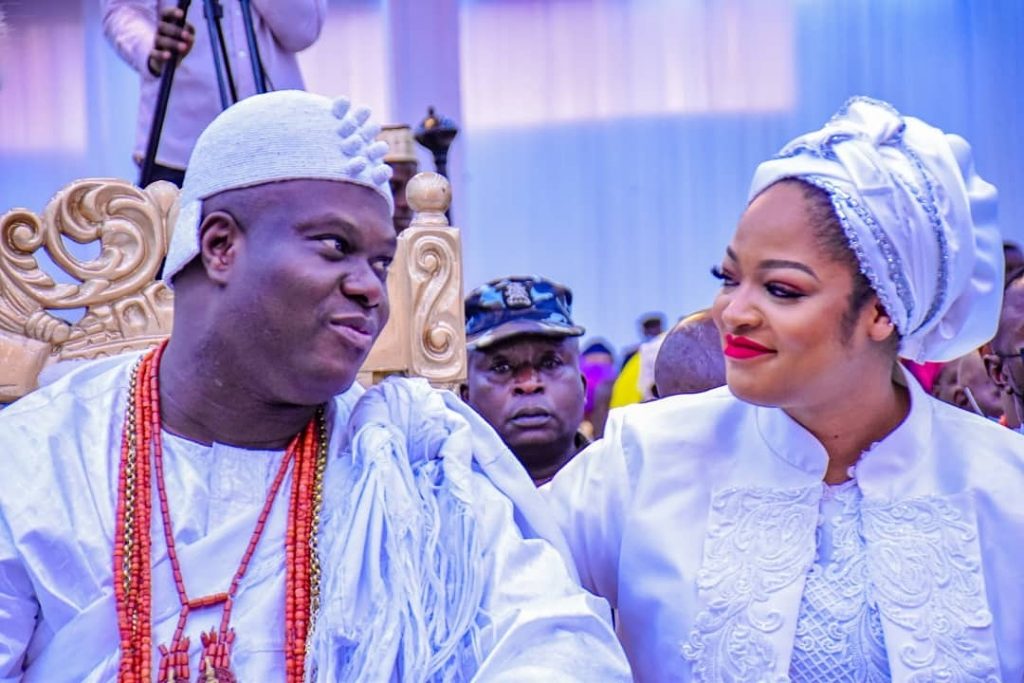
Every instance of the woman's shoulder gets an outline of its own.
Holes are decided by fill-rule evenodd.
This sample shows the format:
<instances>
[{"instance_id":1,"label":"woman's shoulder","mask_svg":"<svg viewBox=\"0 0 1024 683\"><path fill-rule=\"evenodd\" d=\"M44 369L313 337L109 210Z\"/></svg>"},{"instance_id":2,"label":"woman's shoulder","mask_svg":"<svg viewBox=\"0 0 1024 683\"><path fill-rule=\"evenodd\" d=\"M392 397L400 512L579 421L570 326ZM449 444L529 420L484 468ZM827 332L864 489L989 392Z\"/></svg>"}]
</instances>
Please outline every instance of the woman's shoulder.
<instances>
[{"instance_id":1,"label":"woman's shoulder","mask_svg":"<svg viewBox=\"0 0 1024 683\"><path fill-rule=\"evenodd\" d=\"M726 386L698 394L673 396L646 403L629 406L611 411L604 436L620 440L625 447L646 451L670 451L678 456L690 450L703 454L741 436L752 423L755 407L738 399L730 393Z\"/></svg>"},{"instance_id":2,"label":"woman's shoulder","mask_svg":"<svg viewBox=\"0 0 1024 683\"><path fill-rule=\"evenodd\" d=\"M741 409L752 407L738 399L730 392L726 385L700 393L677 395L614 409L610 415L618 415L624 423L642 423L678 419L684 416L689 423L698 418L706 420Z\"/></svg>"},{"instance_id":3,"label":"woman's shoulder","mask_svg":"<svg viewBox=\"0 0 1024 683\"><path fill-rule=\"evenodd\" d=\"M933 414L932 427L932 441L950 457L985 458L1001 458L1016 464L1024 471L1024 435L991 420L929 397Z\"/></svg>"}]
</instances>

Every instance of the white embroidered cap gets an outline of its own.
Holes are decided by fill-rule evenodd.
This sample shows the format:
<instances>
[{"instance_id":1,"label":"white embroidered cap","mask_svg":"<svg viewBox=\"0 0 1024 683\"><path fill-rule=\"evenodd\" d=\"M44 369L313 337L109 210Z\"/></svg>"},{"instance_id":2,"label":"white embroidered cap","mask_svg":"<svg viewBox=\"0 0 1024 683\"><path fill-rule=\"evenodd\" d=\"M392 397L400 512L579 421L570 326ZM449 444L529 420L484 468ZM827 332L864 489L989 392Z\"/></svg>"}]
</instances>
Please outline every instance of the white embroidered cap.
<instances>
[{"instance_id":1,"label":"white embroidered cap","mask_svg":"<svg viewBox=\"0 0 1024 683\"><path fill-rule=\"evenodd\" d=\"M394 209L389 182L392 170L383 160L388 150L387 143L374 140L381 129L370 121L370 109L353 106L344 98L333 99L297 90L285 90L254 96L243 100L221 113L201 134L191 155L180 197L180 208L164 267L164 280L170 285L173 277L199 253L199 229L202 218L202 200L224 191L278 181L298 179L322 179L359 184L378 192L387 202L392 214Z\"/></svg>"},{"instance_id":2,"label":"white embroidered cap","mask_svg":"<svg viewBox=\"0 0 1024 683\"><path fill-rule=\"evenodd\" d=\"M948 361L975 349L994 335L1001 309L1003 272L1002 240L996 222L997 189L975 173L969 145L959 136L947 134L915 118L902 116L889 104L867 98L852 98L822 129L796 138L756 169L749 195L750 201L773 183L786 178L799 178L827 192L861 268L902 337L900 355L917 361Z\"/></svg>"}]
</instances>

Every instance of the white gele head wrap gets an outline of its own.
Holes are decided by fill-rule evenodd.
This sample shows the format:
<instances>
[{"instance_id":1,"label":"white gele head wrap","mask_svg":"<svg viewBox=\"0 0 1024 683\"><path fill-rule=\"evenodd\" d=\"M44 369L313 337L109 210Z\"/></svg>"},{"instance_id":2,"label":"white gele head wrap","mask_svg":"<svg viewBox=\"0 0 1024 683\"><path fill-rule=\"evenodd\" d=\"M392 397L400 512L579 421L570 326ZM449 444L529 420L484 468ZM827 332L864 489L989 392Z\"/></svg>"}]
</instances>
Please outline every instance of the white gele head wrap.
<instances>
[{"instance_id":1,"label":"white gele head wrap","mask_svg":"<svg viewBox=\"0 0 1024 683\"><path fill-rule=\"evenodd\" d=\"M243 100L221 113L200 135L190 158L180 197L180 208L164 267L164 279L168 284L180 270L199 254L199 229L202 218L202 200L221 192L278 181L301 179L322 179L363 185L379 193L387 202L391 213L394 207L389 182L392 170L382 161L388 150L386 143L375 140L380 128L369 121L370 109L352 106L344 97L335 100L302 91L285 90L254 96Z\"/></svg>"},{"instance_id":2,"label":"white gele head wrap","mask_svg":"<svg viewBox=\"0 0 1024 683\"><path fill-rule=\"evenodd\" d=\"M860 266L901 335L900 355L918 361L941 361L954 359L980 346L994 335L1001 309L1003 270L1002 240L996 223L996 188L976 175L969 145L959 136L947 134L915 118L901 116L890 104L866 98L853 98L820 130L796 138L756 170L750 190L750 201L777 180L797 177L826 191Z\"/></svg>"}]
</instances>

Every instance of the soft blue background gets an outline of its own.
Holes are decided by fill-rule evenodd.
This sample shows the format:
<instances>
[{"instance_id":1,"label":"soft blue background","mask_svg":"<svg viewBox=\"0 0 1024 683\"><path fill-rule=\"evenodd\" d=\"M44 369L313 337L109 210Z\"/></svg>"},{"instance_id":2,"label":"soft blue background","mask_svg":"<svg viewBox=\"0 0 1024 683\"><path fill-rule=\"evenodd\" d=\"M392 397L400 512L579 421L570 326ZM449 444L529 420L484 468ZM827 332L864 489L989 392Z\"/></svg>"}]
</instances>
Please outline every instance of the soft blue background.
<instances>
[{"instance_id":1,"label":"soft blue background","mask_svg":"<svg viewBox=\"0 0 1024 683\"><path fill-rule=\"evenodd\" d=\"M331 1L331 21L321 43L335 40L358 19L374 29L349 32L367 41L352 64L326 63L326 43L302 57L315 73L310 89L345 93L374 104L384 119L416 122L431 103L462 125L452 160L455 223L464 229L466 286L511 273L534 272L558 279L575 290L577 319L591 331L623 344L634 340L636 316L647 309L664 310L671 318L708 304L715 289L707 268L717 261L742 209L752 168L794 135L819 127L850 95L864 94L890 101L900 110L962 135L973 144L978 171L1001 190L1001 225L1006 237L1024 241L1024 117L1024 3L1014 0L794 0L790 2L626 0L446 0L435 2ZM22 205L40 211L53 192L75 177L136 175L129 158L135 130L136 78L107 45L101 33L99 0L14 0L1 3L11 24L0 67L0 210ZM611 96L656 102L667 77L713 71L724 60L739 59L740 71L763 55L786 55L778 88L785 95L767 107L642 108L569 106L587 116L550 116L525 103L521 123L509 123L518 113L487 110L489 101L506 108L526 80L541 90L532 97L559 102L585 99L597 83ZM11 150L10 137L20 115L80 120L87 142L83 149ZM538 50L575 49L576 44L613 64L565 73L552 62L549 77L538 79L515 72L518 53L524 64ZM525 38L509 52L509 68L480 72L488 45L501 46L504 31ZM50 45L54 57L28 58L24 41L44 41L56 26L76 29L79 39ZM603 21L609 32L605 38L567 29L559 15ZM678 41L706 41L676 65L680 52L666 49L678 34ZM375 64L388 79L359 80L360 59ZM84 78L83 96L65 98L67 78ZM764 33L757 26L766 11L786 30ZM706 27L670 23L682 15L708 17ZM648 26L665 16L657 36L629 26ZM629 68L654 62L664 50L665 69ZM614 37L615 49L602 56L607 36ZM758 83L770 93L776 83Z\"/></svg>"}]
</instances>

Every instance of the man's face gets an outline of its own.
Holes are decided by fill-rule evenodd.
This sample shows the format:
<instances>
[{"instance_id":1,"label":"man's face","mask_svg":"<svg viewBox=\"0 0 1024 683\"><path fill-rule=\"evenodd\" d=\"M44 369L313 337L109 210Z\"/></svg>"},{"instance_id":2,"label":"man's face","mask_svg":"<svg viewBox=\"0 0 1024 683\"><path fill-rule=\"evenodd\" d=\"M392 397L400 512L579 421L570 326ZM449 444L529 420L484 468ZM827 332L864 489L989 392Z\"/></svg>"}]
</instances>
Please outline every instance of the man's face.
<instances>
[{"instance_id":1,"label":"man's face","mask_svg":"<svg viewBox=\"0 0 1024 683\"><path fill-rule=\"evenodd\" d=\"M574 338L555 339L536 336L524 336L501 342L485 349L470 351L466 400L486 420L490 423L513 451L522 446L538 446L573 438L583 418L585 391L578 364L578 345Z\"/></svg>"},{"instance_id":2,"label":"man's face","mask_svg":"<svg viewBox=\"0 0 1024 683\"><path fill-rule=\"evenodd\" d=\"M400 233L410 226L413 213L407 201L406 192L406 187L408 183L417 172L419 165L415 162L402 161L389 163L393 172L390 182L391 190L394 201L394 212L393 221L395 233Z\"/></svg>"},{"instance_id":3,"label":"man's face","mask_svg":"<svg viewBox=\"0 0 1024 683\"><path fill-rule=\"evenodd\" d=\"M389 311L385 278L395 250L395 238L386 201L373 190L356 184L322 180L295 180L259 186L259 209L238 210L246 219L238 220L243 232L238 253L224 284L223 324L247 356L255 390L264 393L267 400L300 405L315 405L348 388L387 320Z\"/></svg>"}]
</instances>

